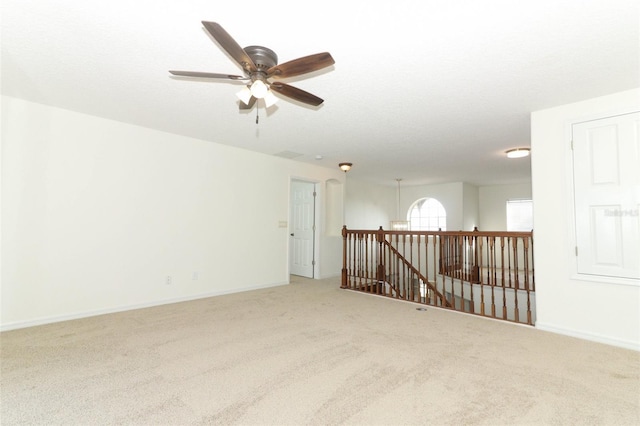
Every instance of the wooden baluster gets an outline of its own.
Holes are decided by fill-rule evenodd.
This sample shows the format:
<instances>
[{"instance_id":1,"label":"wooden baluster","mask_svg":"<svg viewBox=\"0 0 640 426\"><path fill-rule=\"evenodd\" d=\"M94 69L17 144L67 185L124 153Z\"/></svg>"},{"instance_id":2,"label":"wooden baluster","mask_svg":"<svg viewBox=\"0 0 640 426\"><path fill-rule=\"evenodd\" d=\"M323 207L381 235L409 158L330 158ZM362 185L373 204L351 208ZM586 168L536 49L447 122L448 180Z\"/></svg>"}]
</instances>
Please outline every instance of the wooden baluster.
<instances>
[{"instance_id":1,"label":"wooden baluster","mask_svg":"<svg viewBox=\"0 0 640 426\"><path fill-rule=\"evenodd\" d=\"M347 287L345 288L351 288L351 277L352 273L351 266L352 258L351 253L351 249L352 241L351 243L352 234L348 231L346 237L347 253L346 258L347 266L346 264L347 274Z\"/></svg>"},{"instance_id":2,"label":"wooden baluster","mask_svg":"<svg viewBox=\"0 0 640 426\"><path fill-rule=\"evenodd\" d=\"M535 273L534 252L534 248L533 231L531 232L530 241L531 265L530 269L531 273L531 290L535 292Z\"/></svg>"},{"instance_id":3,"label":"wooden baluster","mask_svg":"<svg viewBox=\"0 0 640 426\"><path fill-rule=\"evenodd\" d=\"M492 237L487 237L491 239L491 277L490 284L494 287L497 281L497 262L495 244L495 236L490 236Z\"/></svg>"},{"instance_id":4,"label":"wooden baluster","mask_svg":"<svg viewBox=\"0 0 640 426\"><path fill-rule=\"evenodd\" d=\"M399 279L402 284L403 292L403 300L408 300L408 289L406 279L406 269L404 263L400 262L400 258L398 258L399 274ZM398 241L399 239L398 248L398 253L400 253L402 257L406 259L406 242L405 235L398 235Z\"/></svg>"},{"instance_id":5,"label":"wooden baluster","mask_svg":"<svg viewBox=\"0 0 640 426\"><path fill-rule=\"evenodd\" d=\"M412 271L410 271L409 277L411 289L411 300L415 302L415 286L414 282L415 278L415 273ZM409 259L412 265L414 261L413 254L413 235L409 233L408 237L409 243L409 254L410 258Z\"/></svg>"},{"instance_id":6,"label":"wooden baluster","mask_svg":"<svg viewBox=\"0 0 640 426\"><path fill-rule=\"evenodd\" d=\"M358 233L356 232L353 236L353 257L352 261L353 265L353 275L352 273L353 287L357 289L358 271L358 260L357 256L358 252Z\"/></svg>"},{"instance_id":7,"label":"wooden baluster","mask_svg":"<svg viewBox=\"0 0 640 426\"><path fill-rule=\"evenodd\" d=\"M517 237L511 237L515 239L515 243L512 245L514 260L515 285L514 292L514 320L519 323L519 316L518 295L518 289L519 291L518 280L517 256L518 252L517 247L518 244Z\"/></svg>"},{"instance_id":8,"label":"wooden baluster","mask_svg":"<svg viewBox=\"0 0 640 426\"><path fill-rule=\"evenodd\" d=\"M460 309L462 312L466 312L464 293L464 278L462 274L462 260L460 257L462 253L462 240L461 235L457 235L459 236L455 236L454 242L454 246L456 267L459 272L458 273L460 286L460 296L461 304Z\"/></svg>"},{"instance_id":9,"label":"wooden baluster","mask_svg":"<svg viewBox=\"0 0 640 426\"><path fill-rule=\"evenodd\" d=\"M484 279L483 274L483 265L484 261L483 257L484 243L484 238L476 238L478 244L477 253L477 269L478 283L482 283Z\"/></svg>"},{"instance_id":10,"label":"wooden baluster","mask_svg":"<svg viewBox=\"0 0 640 426\"><path fill-rule=\"evenodd\" d=\"M433 254L432 259L433 279L434 287L438 292L438 278L439 274L438 265L440 253L436 247L436 240L437 236L427 234L425 237L425 244L427 248L427 256L430 248ZM435 305L438 306L438 299L436 299ZM445 293L440 292L441 295ZM442 303L442 300L439 302ZM442 306L442 304L439 305Z\"/></svg>"},{"instance_id":11,"label":"wooden baluster","mask_svg":"<svg viewBox=\"0 0 640 426\"><path fill-rule=\"evenodd\" d=\"M449 274L451 289L451 296L453 303L454 310L458 310L455 303L456 299L455 286L454 273ZM453 251L453 247L454 243L453 238L447 238L448 242L448 251L449 257L446 263L450 266L451 259L451 255Z\"/></svg>"},{"instance_id":12,"label":"wooden baluster","mask_svg":"<svg viewBox=\"0 0 640 426\"><path fill-rule=\"evenodd\" d=\"M390 235L391 246L390 246L388 254L389 260L389 280L391 284L391 288L393 288L395 298L397 298L399 294L399 289L398 289L394 271L395 265L393 253L392 249L394 242L394 236Z\"/></svg>"},{"instance_id":13,"label":"wooden baluster","mask_svg":"<svg viewBox=\"0 0 640 426\"><path fill-rule=\"evenodd\" d=\"M516 235L516 237L514 237L515 241L515 245L514 243L513 247L514 255L513 253L514 260L514 277L515 287L516 289L520 289L519 266L519 239Z\"/></svg>"},{"instance_id":14,"label":"wooden baluster","mask_svg":"<svg viewBox=\"0 0 640 426\"><path fill-rule=\"evenodd\" d=\"M398 257L398 278L401 283L403 291L402 298L404 300L408 300L408 290L406 276L406 269L404 263L400 261L400 257ZM406 258L406 241L404 235L398 235L398 251L402 257Z\"/></svg>"},{"instance_id":15,"label":"wooden baluster","mask_svg":"<svg viewBox=\"0 0 640 426\"><path fill-rule=\"evenodd\" d=\"M360 249L360 284L361 282L360 288L361 292L366 290L366 253L368 234L364 232L361 234Z\"/></svg>"},{"instance_id":16,"label":"wooden baluster","mask_svg":"<svg viewBox=\"0 0 640 426\"><path fill-rule=\"evenodd\" d=\"M496 236L491 236L493 237L489 237L491 242L492 258L492 272L491 276L492 278L489 284L491 289L492 309L491 308L492 313L492 317L495 318L495 287L497 283L497 268L498 268L497 264L496 241Z\"/></svg>"},{"instance_id":17,"label":"wooden baluster","mask_svg":"<svg viewBox=\"0 0 640 426\"><path fill-rule=\"evenodd\" d=\"M508 287L512 289L512 269L511 265L512 261L512 254L511 256L512 248L512 237L508 236L510 237L507 237L507 256L508 264L507 275L507 279Z\"/></svg>"},{"instance_id":18,"label":"wooden baluster","mask_svg":"<svg viewBox=\"0 0 640 426\"><path fill-rule=\"evenodd\" d=\"M423 260L424 266L424 275L427 279L427 282L424 283L425 289L425 300L427 304L434 304L431 299L431 295L432 293L429 288L430 276L429 257L428 252L429 254L428 237L425 235L420 235L420 245L422 253ZM435 279L433 282L435 283Z\"/></svg>"},{"instance_id":19,"label":"wooden baluster","mask_svg":"<svg viewBox=\"0 0 640 426\"><path fill-rule=\"evenodd\" d=\"M500 265L501 279L500 283L502 287L504 287L505 279L505 238L504 236L500 236L501 261Z\"/></svg>"},{"instance_id":20,"label":"wooden baluster","mask_svg":"<svg viewBox=\"0 0 640 426\"><path fill-rule=\"evenodd\" d=\"M343 239L343 243L342 264L343 266L341 272L341 288L343 289L347 288L347 230L346 225L344 225L341 232Z\"/></svg>"},{"instance_id":21,"label":"wooden baluster","mask_svg":"<svg viewBox=\"0 0 640 426\"><path fill-rule=\"evenodd\" d=\"M377 286L376 275L377 265L375 262L375 253L377 249L375 234L369 234L369 244L368 255L369 259L368 264L369 277L368 281L372 292L377 292Z\"/></svg>"},{"instance_id":22,"label":"wooden baluster","mask_svg":"<svg viewBox=\"0 0 640 426\"><path fill-rule=\"evenodd\" d=\"M355 266L354 274L355 282L355 287L359 289L360 279L360 259L361 233L357 232L355 236L354 242L355 252L355 258L354 256Z\"/></svg>"},{"instance_id":23,"label":"wooden baluster","mask_svg":"<svg viewBox=\"0 0 640 426\"><path fill-rule=\"evenodd\" d=\"M361 265L362 285L361 290L366 291L368 290L367 271L368 263L367 265L368 258L367 254L369 237L369 232L363 233L362 237L361 256Z\"/></svg>"},{"instance_id":24,"label":"wooden baluster","mask_svg":"<svg viewBox=\"0 0 640 426\"><path fill-rule=\"evenodd\" d=\"M473 277L473 281L480 283L481 281L480 264L478 242L477 243L478 238L477 235L474 235L473 240L473 267L472 271ZM474 233L478 233L478 228L474 226Z\"/></svg>"},{"instance_id":25,"label":"wooden baluster","mask_svg":"<svg viewBox=\"0 0 640 426\"><path fill-rule=\"evenodd\" d=\"M398 282L402 287L402 300L408 300L407 287L407 281L404 275L405 271L404 264L400 260L400 256L396 257L398 264ZM398 242L398 253L402 253L402 257L406 257L405 254L404 235L396 235ZM399 250L402 246L402 251Z\"/></svg>"},{"instance_id":26,"label":"wooden baluster","mask_svg":"<svg viewBox=\"0 0 640 426\"><path fill-rule=\"evenodd\" d=\"M349 288L353 288L355 284L354 280L355 276L355 233L350 233L348 242L351 252L349 266L350 264L349 271Z\"/></svg>"},{"instance_id":27,"label":"wooden baluster","mask_svg":"<svg viewBox=\"0 0 640 426\"><path fill-rule=\"evenodd\" d=\"M503 303L503 319L507 320L508 316L506 298L506 285L507 281L505 278L504 255L503 256L502 274L503 278L502 281ZM511 287L510 282L510 237L506 237L507 245L506 249L507 257L507 261L509 269L509 273L507 274L507 278L509 281L509 287ZM503 252L504 253L504 236L503 238Z\"/></svg>"},{"instance_id":28,"label":"wooden baluster","mask_svg":"<svg viewBox=\"0 0 640 426\"><path fill-rule=\"evenodd\" d=\"M361 283L360 290L365 292L367 283L366 280L366 253L368 237L368 233L363 232L361 235L360 256L360 273Z\"/></svg>"},{"instance_id":29,"label":"wooden baluster","mask_svg":"<svg viewBox=\"0 0 640 426\"><path fill-rule=\"evenodd\" d=\"M385 271L385 259L384 244L385 240L384 233L380 232L382 229L382 225L376 234L376 247L378 254L377 256L378 262L376 266L376 279L378 286L382 288L386 295L387 284L386 286L387 279Z\"/></svg>"},{"instance_id":30,"label":"wooden baluster","mask_svg":"<svg viewBox=\"0 0 640 426\"><path fill-rule=\"evenodd\" d=\"M371 292L371 284L369 280L368 281L369 275L368 271L369 269L369 255L368 257L369 249L369 238L371 234L367 233L363 235L363 252L362 250L363 258L363 279L364 285L362 290L367 292Z\"/></svg>"},{"instance_id":31,"label":"wooden baluster","mask_svg":"<svg viewBox=\"0 0 640 426\"><path fill-rule=\"evenodd\" d=\"M524 254L524 285L526 293L527 299L527 323L532 325L531 299L530 298L529 275L529 261L528 263L529 255L529 242L528 238L524 237L523 236Z\"/></svg>"},{"instance_id":32,"label":"wooden baluster","mask_svg":"<svg viewBox=\"0 0 640 426\"><path fill-rule=\"evenodd\" d=\"M377 293L378 291L378 283L376 280L376 268L377 266L374 261L376 248L375 235L373 234L369 234L369 247L367 250L368 256L369 258L367 262L367 269L369 275L368 279L371 290Z\"/></svg>"},{"instance_id":33,"label":"wooden baluster","mask_svg":"<svg viewBox=\"0 0 640 426\"><path fill-rule=\"evenodd\" d=\"M470 241L468 236L463 236L463 249L464 267L467 276L466 280L469 282L470 292L470 312L475 313L475 295L474 284L472 280L472 274L468 267L469 263L469 257ZM482 290L482 286L480 286L481 296L481 304L483 299ZM484 306L482 306L480 311L484 311Z\"/></svg>"},{"instance_id":34,"label":"wooden baluster","mask_svg":"<svg viewBox=\"0 0 640 426\"><path fill-rule=\"evenodd\" d=\"M392 270L393 266L392 259L392 254L390 249L387 249L387 267L386 274L387 280L389 283L389 292L393 292L393 296L397 297L397 290L393 285ZM390 243L391 244L392 242L392 236L389 237Z\"/></svg>"},{"instance_id":35,"label":"wooden baluster","mask_svg":"<svg viewBox=\"0 0 640 426\"><path fill-rule=\"evenodd\" d=\"M416 249L417 269L421 272L423 276L427 276L425 271L422 270L421 264L422 260L421 255L421 240L419 234L416 237ZM426 292L423 298L422 291L422 286L420 278L418 276L418 287L420 302L426 303Z\"/></svg>"},{"instance_id":36,"label":"wooden baluster","mask_svg":"<svg viewBox=\"0 0 640 426\"><path fill-rule=\"evenodd\" d=\"M475 248L474 249L474 261L475 265L474 270L474 282L481 286L482 290L484 281L483 274L483 252L485 244L485 238L481 236L474 235L473 239ZM477 227L473 229L476 234L478 231ZM484 304L482 308L484 310Z\"/></svg>"},{"instance_id":37,"label":"wooden baluster","mask_svg":"<svg viewBox=\"0 0 640 426\"><path fill-rule=\"evenodd\" d=\"M362 235L359 231L356 235L356 239L354 240L354 244L356 249L355 258L355 272L354 270L355 285L356 289L360 289L361 279L361 245Z\"/></svg>"},{"instance_id":38,"label":"wooden baluster","mask_svg":"<svg viewBox=\"0 0 640 426\"><path fill-rule=\"evenodd\" d=\"M379 283L377 279L378 273L377 274L378 264L378 245L377 240L373 234L372 237L372 247L371 260L372 276L372 280L375 285L376 294L380 294L380 287Z\"/></svg>"},{"instance_id":39,"label":"wooden baluster","mask_svg":"<svg viewBox=\"0 0 640 426\"><path fill-rule=\"evenodd\" d=\"M420 246L422 251L422 255L424 259L424 275L428 281L424 283L425 289L425 300L427 304L432 304L431 296L432 292L430 291L429 286L430 278L429 257L428 252L429 254L428 237L425 235L420 235ZM433 282L435 283L435 279Z\"/></svg>"},{"instance_id":40,"label":"wooden baluster","mask_svg":"<svg viewBox=\"0 0 640 426\"><path fill-rule=\"evenodd\" d=\"M378 278L379 258L379 244L377 240L377 236L373 233L371 236L371 268L372 282L375 286L376 294L379 294L379 288L380 286Z\"/></svg>"},{"instance_id":41,"label":"wooden baluster","mask_svg":"<svg viewBox=\"0 0 640 426\"><path fill-rule=\"evenodd\" d=\"M480 285L481 297L481 315L485 315L485 309L484 290L484 283L480 282L479 285Z\"/></svg>"},{"instance_id":42,"label":"wooden baluster","mask_svg":"<svg viewBox=\"0 0 640 426\"><path fill-rule=\"evenodd\" d=\"M501 261L500 267L501 269L501 284L504 285L504 238L502 235L500 238ZM491 315L494 319L496 316L495 293L495 285L491 287L491 296L492 300L491 311ZM503 298L504 296L504 286L503 288Z\"/></svg>"},{"instance_id":43,"label":"wooden baluster","mask_svg":"<svg viewBox=\"0 0 640 426\"><path fill-rule=\"evenodd\" d=\"M370 292L375 292L377 285L375 279L375 269L374 258L375 260L374 252L376 247L374 234L369 234L368 237L367 262L367 279L368 285Z\"/></svg>"}]
</instances>

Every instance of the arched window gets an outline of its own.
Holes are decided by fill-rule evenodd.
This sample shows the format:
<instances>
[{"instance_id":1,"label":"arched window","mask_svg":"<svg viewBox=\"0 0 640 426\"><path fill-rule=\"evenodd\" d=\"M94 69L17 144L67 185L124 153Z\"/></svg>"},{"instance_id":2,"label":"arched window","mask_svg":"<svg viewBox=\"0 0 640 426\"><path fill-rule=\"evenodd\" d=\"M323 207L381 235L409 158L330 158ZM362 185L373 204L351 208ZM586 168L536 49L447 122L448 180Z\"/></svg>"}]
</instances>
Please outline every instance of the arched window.
<instances>
[{"instance_id":1,"label":"arched window","mask_svg":"<svg viewBox=\"0 0 640 426\"><path fill-rule=\"evenodd\" d=\"M437 231L440 229L445 232L446 228L446 211L441 203L437 199L431 198L424 198L418 200L411 206L407 215L407 219L410 223L410 229L417 231Z\"/></svg>"}]
</instances>

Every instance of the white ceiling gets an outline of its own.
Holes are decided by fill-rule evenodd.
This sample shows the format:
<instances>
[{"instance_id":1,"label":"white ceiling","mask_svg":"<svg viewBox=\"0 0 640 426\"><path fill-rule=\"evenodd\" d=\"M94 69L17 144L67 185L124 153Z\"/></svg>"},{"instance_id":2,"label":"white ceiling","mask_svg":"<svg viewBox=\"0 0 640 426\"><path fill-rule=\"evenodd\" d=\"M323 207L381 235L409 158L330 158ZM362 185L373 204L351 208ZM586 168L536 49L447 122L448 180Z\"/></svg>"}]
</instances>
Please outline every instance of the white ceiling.
<instances>
[{"instance_id":1,"label":"white ceiling","mask_svg":"<svg viewBox=\"0 0 640 426\"><path fill-rule=\"evenodd\" d=\"M2 94L107 118L270 154L301 153L297 160L335 168L340 161L354 162L350 177L391 185L400 177L406 185L463 181L479 185L530 182L530 159L505 160L505 149L530 145L530 115L532 111L639 87L640 4L639 0L545 0L527 1L499 0L329 1L310 3L286 0L271 3L262 1L76 0L2 0ZM201 27L202 20L219 22L241 46L260 44L277 52L281 63L314 53L329 51L337 63L330 68L286 82L326 100L318 109L282 99L268 112L261 106L259 124L255 123L256 110L239 113L236 95L241 83L222 80L208 81L170 77L169 69L241 74L241 70Z\"/></svg>"}]
</instances>

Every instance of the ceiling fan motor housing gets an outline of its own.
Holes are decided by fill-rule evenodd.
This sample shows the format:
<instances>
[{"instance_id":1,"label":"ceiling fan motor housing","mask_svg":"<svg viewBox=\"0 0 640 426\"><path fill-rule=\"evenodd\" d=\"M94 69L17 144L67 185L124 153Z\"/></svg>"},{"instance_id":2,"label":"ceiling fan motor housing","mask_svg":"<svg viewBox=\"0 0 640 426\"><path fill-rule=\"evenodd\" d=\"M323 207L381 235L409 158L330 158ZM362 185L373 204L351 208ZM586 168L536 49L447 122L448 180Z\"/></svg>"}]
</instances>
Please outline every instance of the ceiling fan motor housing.
<instances>
[{"instance_id":1,"label":"ceiling fan motor housing","mask_svg":"<svg viewBox=\"0 0 640 426\"><path fill-rule=\"evenodd\" d=\"M270 49L262 46L248 46L244 48L244 50L250 58L251 58L259 71L266 72L270 68L278 64L278 59L276 53Z\"/></svg>"},{"instance_id":2,"label":"ceiling fan motor housing","mask_svg":"<svg viewBox=\"0 0 640 426\"><path fill-rule=\"evenodd\" d=\"M283 96L307 105L318 106L323 103L323 99L283 82L268 82L268 78L282 79L309 73L331 66L336 63L328 52L319 53L295 59L282 64L278 64L278 58L275 52L268 48L254 45L243 48L216 22L201 21L207 31L233 60L238 65L244 70L245 77L227 74L189 71L170 71L171 75L202 78L215 78L233 80L252 80L247 86L261 87L257 82ZM253 106L254 102L247 104L241 103L240 108ZM252 92L252 99L257 98Z\"/></svg>"}]
</instances>

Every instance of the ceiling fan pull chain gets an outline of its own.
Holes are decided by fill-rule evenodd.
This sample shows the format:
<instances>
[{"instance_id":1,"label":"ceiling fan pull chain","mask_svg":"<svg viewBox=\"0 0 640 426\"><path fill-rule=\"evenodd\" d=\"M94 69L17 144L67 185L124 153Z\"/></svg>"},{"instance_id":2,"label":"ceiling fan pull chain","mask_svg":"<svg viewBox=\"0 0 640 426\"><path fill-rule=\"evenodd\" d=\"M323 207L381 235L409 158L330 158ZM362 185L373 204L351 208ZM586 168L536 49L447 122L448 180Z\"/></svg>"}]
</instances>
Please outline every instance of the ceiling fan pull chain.
<instances>
[{"instance_id":1,"label":"ceiling fan pull chain","mask_svg":"<svg viewBox=\"0 0 640 426\"><path fill-rule=\"evenodd\" d=\"M256 124L260 123L259 122L259 107L260 106L256 105Z\"/></svg>"}]
</instances>

